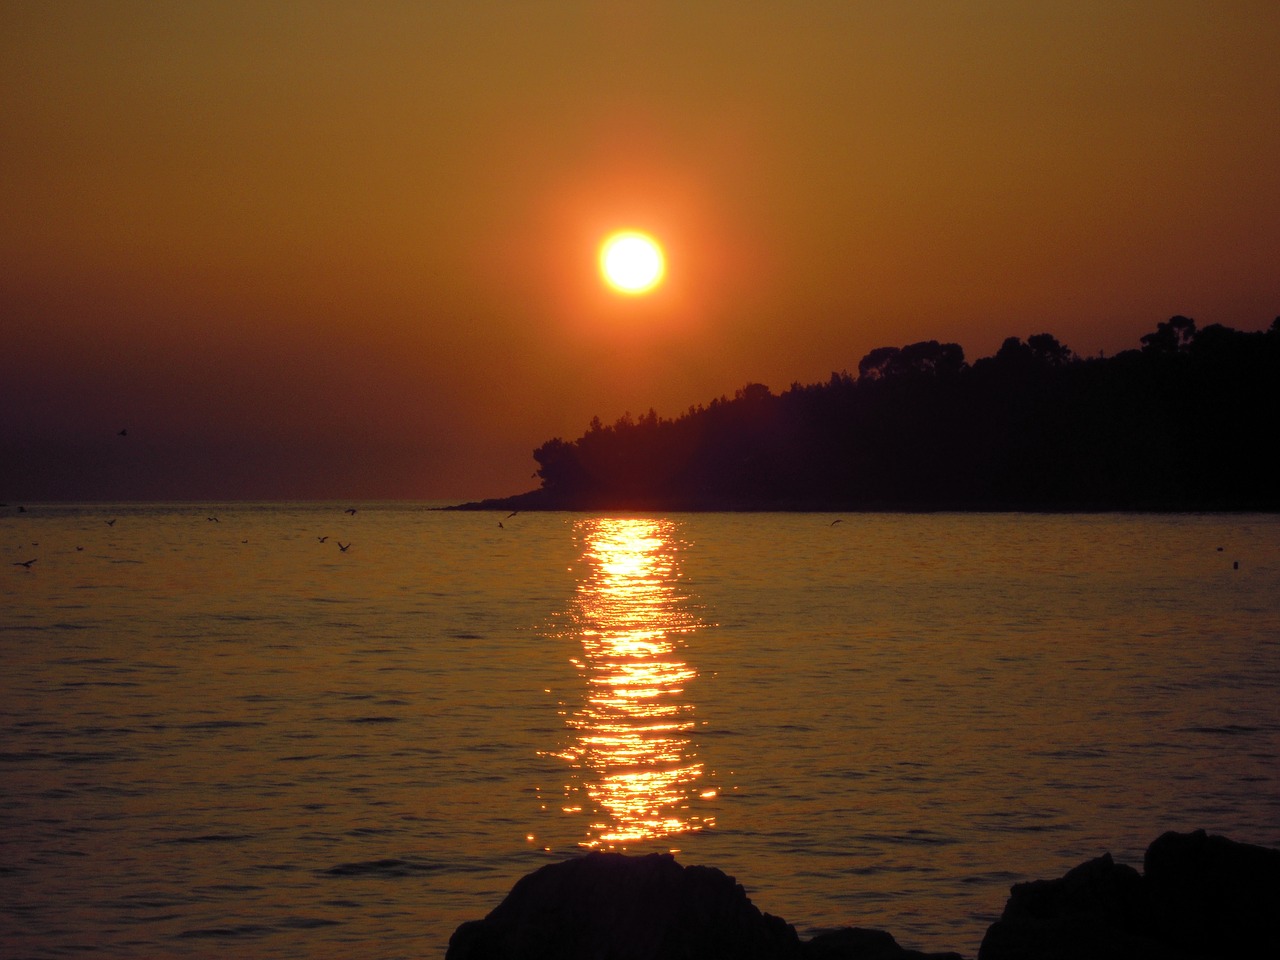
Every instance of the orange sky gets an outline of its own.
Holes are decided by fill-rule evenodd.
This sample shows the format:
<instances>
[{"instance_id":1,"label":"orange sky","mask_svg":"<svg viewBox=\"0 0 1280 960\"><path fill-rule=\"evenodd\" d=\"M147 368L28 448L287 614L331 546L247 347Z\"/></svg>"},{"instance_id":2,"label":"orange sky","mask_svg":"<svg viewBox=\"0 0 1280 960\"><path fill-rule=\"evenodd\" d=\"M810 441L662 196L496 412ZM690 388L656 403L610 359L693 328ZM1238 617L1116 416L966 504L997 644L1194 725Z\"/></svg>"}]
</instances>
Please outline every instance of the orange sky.
<instances>
[{"instance_id":1,"label":"orange sky","mask_svg":"<svg viewBox=\"0 0 1280 960\"><path fill-rule=\"evenodd\" d=\"M652 406L667 417L758 380L778 390L850 369L872 348L930 339L960 342L970 360L992 353L1006 336L1051 332L1080 354L1125 350L1174 313L1254 331L1280 313L1280 5L1271 0L863 2L504 3L0 2L0 500L171 498L480 498L531 489L534 446ZM595 272L598 241L617 227L643 228L666 242L668 282L647 299L609 295Z\"/></svg>"}]
</instances>

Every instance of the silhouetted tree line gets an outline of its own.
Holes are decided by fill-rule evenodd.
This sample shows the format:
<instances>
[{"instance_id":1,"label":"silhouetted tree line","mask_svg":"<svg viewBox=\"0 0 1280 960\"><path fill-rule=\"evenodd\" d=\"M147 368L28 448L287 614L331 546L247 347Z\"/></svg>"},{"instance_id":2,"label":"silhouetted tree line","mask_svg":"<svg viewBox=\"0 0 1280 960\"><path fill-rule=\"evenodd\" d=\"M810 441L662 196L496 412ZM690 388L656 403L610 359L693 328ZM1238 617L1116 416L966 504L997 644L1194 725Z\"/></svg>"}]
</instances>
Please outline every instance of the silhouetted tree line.
<instances>
[{"instance_id":1,"label":"silhouetted tree line","mask_svg":"<svg viewBox=\"0 0 1280 960\"><path fill-rule=\"evenodd\" d=\"M530 508L615 509L861 509L1200 510L1280 508L1280 478L1271 463L1280 419L1280 316L1266 332L1244 333L1217 324L1199 330L1190 318L1177 315L1141 339L1141 347L1110 357L1080 358L1050 334L1007 338L995 355L967 363L960 345L930 341L873 350L859 362L856 375L834 372L826 383L792 386L777 396L757 382L669 420L650 412L604 425L597 417L577 440L551 439L534 451L542 489L502 502Z\"/></svg>"}]
</instances>

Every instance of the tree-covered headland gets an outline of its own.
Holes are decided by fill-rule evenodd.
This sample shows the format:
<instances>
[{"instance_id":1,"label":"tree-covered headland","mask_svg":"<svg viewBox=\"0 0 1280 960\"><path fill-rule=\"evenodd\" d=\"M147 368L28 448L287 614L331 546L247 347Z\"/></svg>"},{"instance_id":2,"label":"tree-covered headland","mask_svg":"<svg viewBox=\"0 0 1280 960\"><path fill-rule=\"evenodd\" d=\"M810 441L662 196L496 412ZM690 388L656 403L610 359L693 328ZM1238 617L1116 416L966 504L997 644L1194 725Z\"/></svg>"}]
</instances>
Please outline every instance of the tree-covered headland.
<instances>
[{"instance_id":1,"label":"tree-covered headland","mask_svg":"<svg viewBox=\"0 0 1280 960\"><path fill-rule=\"evenodd\" d=\"M959 344L930 341L873 350L858 363L856 376L843 370L822 384L794 384L778 395L758 382L667 420L653 411L606 425L596 418L577 440L551 439L533 451L542 487L519 496L467 506L525 509L658 510L1268 510L1280 509L1280 473L1274 465L1280 412L1280 317L1264 332L1240 332L1217 324L1198 330L1193 320L1177 315L1140 339L1141 347L1109 357L1079 357L1049 333L1005 340L995 355L968 363Z\"/></svg>"}]
</instances>

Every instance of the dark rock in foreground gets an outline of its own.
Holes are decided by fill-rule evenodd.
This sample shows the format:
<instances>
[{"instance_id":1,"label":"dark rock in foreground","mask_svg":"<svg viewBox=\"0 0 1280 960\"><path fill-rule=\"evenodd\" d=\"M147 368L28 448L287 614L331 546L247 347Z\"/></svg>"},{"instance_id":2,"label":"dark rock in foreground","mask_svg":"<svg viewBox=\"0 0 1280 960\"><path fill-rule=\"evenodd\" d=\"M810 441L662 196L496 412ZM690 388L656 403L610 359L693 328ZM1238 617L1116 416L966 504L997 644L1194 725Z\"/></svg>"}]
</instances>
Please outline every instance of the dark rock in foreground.
<instances>
[{"instance_id":1,"label":"dark rock in foreground","mask_svg":"<svg viewBox=\"0 0 1280 960\"><path fill-rule=\"evenodd\" d=\"M504 901L483 920L462 923L451 938L446 960L960 960L958 953L926 954L901 948L889 933L848 927L801 941L791 924L756 909L736 881L715 868L679 865L670 855L631 856L594 853L544 867L518 881ZM1280 956L1280 852L1198 832L1164 834L1146 850L1143 875L1105 855L1079 865L1059 879L1015 884L1000 920L989 928L978 953L979 960L1212 960Z\"/></svg>"},{"instance_id":2,"label":"dark rock in foreground","mask_svg":"<svg viewBox=\"0 0 1280 960\"><path fill-rule=\"evenodd\" d=\"M988 929L978 954L986 960L1013 960L1017 958L1131 958L1154 957L1147 935L1149 906L1142 878L1134 868L1114 863L1109 853L1070 870L1064 877L1054 880L1040 880L1014 885L1000 920Z\"/></svg>"},{"instance_id":3,"label":"dark rock in foreground","mask_svg":"<svg viewBox=\"0 0 1280 960\"><path fill-rule=\"evenodd\" d=\"M483 920L461 924L451 939L446 960L913 960L927 955L901 950L890 935L879 931L843 930L802 943L789 923L758 910L735 880L715 868L679 865L671 855L655 854L637 857L606 853L593 854L544 867L518 881L506 899ZM956 955L936 955L938 960Z\"/></svg>"},{"instance_id":4,"label":"dark rock in foreground","mask_svg":"<svg viewBox=\"0 0 1280 960\"><path fill-rule=\"evenodd\" d=\"M888 932L861 928L844 928L818 935L802 945L804 960L963 960L959 954L949 952L941 953L925 953L902 948Z\"/></svg>"},{"instance_id":5,"label":"dark rock in foreground","mask_svg":"<svg viewBox=\"0 0 1280 960\"><path fill-rule=\"evenodd\" d=\"M1249 845L1197 831L1189 834L1166 833L1151 844L1144 857L1144 876L1105 855L1076 867L1060 879L1014 885L1000 921L990 926L979 951L979 960L1185 960L1280 956L1280 851Z\"/></svg>"},{"instance_id":6,"label":"dark rock in foreground","mask_svg":"<svg viewBox=\"0 0 1280 960\"><path fill-rule=\"evenodd\" d=\"M546 866L519 880L505 900L483 920L461 925L450 940L447 960L508 960L614 958L622 960L649 958L778 958L799 956L799 941L793 928L778 918L763 914L754 907L734 880L713 867L682 867L669 855L654 854L634 858L619 854L593 853L581 858Z\"/></svg>"}]
</instances>

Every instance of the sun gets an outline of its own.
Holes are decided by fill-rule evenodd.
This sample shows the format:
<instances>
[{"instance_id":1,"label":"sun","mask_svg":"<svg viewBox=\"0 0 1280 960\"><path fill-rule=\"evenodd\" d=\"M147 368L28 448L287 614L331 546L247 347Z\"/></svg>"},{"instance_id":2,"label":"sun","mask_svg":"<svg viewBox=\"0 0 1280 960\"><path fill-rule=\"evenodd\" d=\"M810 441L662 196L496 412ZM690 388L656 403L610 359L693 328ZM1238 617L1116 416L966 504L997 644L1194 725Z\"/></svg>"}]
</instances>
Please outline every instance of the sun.
<instances>
[{"instance_id":1,"label":"sun","mask_svg":"<svg viewBox=\"0 0 1280 960\"><path fill-rule=\"evenodd\" d=\"M665 272L665 260L661 247L651 236L639 231L626 230L610 234L601 245L599 259L601 272L606 282L615 290L626 295L640 295L650 292L660 284Z\"/></svg>"}]
</instances>

